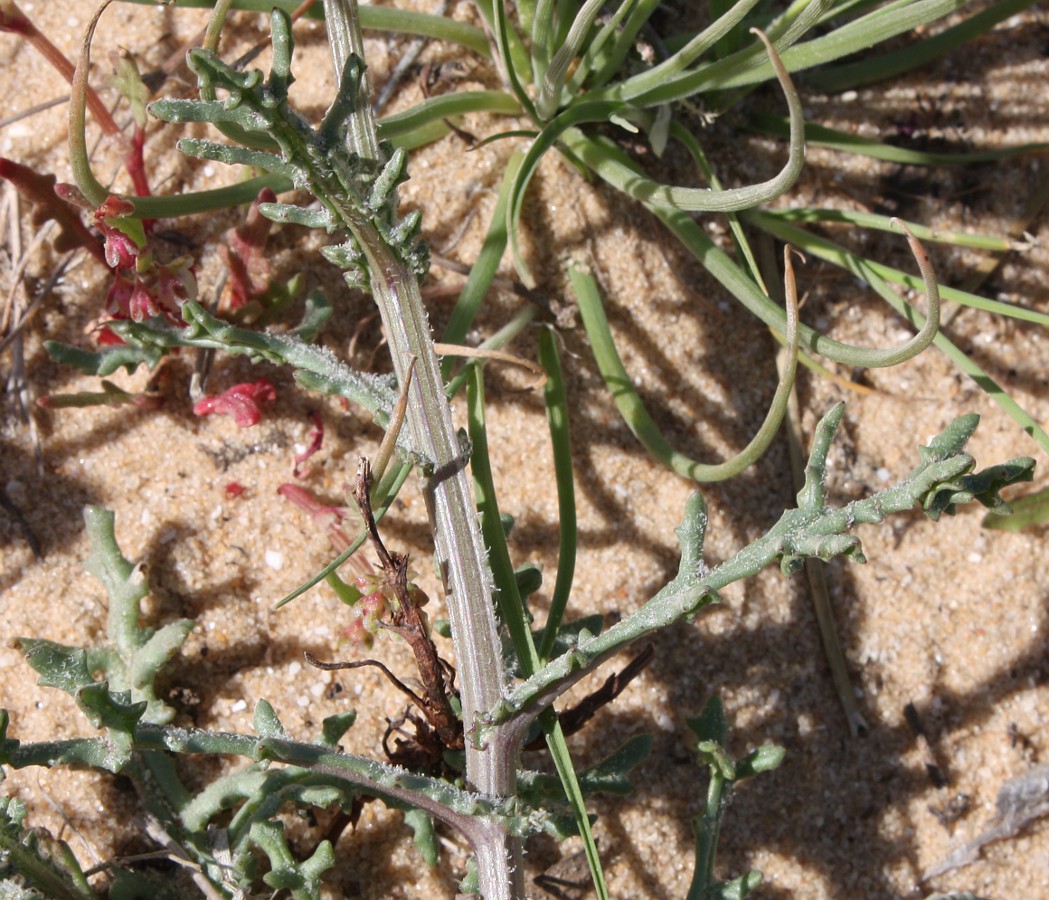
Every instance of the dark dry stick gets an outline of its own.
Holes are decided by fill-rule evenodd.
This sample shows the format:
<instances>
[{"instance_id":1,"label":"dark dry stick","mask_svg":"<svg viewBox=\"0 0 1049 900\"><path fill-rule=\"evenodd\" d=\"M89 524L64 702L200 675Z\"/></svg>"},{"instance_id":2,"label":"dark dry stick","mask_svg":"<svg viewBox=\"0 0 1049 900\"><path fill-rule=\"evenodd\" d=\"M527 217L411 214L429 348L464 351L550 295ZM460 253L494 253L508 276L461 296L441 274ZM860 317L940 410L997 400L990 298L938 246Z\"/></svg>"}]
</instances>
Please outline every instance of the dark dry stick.
<instances>
[{"instance_id":1,"label":"dark dry stick","mask_svg":"<svg viewBox=\"0 0 1049 900\"><path fill-rule=\"evenodd\" d=\"M650 644L643 648L627 665L622 671L611 674L598 689L589 694L572 707L558 712L558 719L566 737L581 730L593 717L599 709L615 700L626 688L649 664L654 657L654 647ZM542 750L546 745L545 735L541 735L533 741L524 746L524 750Z\"/></svg>"},{"instance_id":2,"label":"dark dry stick","mask_svg":"<svg viewBox=\"0 0 1049 900\"><path fill-rule=\"evenodd\" d=\"M456 716L449 699L449 688L445 676L445 663L439 656L422 618L418 605L410 596L407 577L408 556L389 552L385 547L378 533L370 501L371 472L368 460L362 457L359 465L354 495L371 542L379 559L386 587L393 592L396 601L389 629L400 636L409 644L415 656L420 678L424 688L423 709L428 722L446 749L462 749L464 745L462 724Z\"/></svg>"},{"instance_id":3,"label":"dark dry stick","mask_svg":"<svg viewBox=\"0 0 1049 900\"><path fill-rule=\"evenodd\" d=\"M378 660L370 659L355 661L333 662L324 662L316 658L308 651L304 651L304 657L307 663L313 667L326 671L333 671L366 667L374 667L380 669L390 682L399 690L410 698L423 712L427 711L426 702L396 677L390 669Z\"/></svg>"}]
</instances>

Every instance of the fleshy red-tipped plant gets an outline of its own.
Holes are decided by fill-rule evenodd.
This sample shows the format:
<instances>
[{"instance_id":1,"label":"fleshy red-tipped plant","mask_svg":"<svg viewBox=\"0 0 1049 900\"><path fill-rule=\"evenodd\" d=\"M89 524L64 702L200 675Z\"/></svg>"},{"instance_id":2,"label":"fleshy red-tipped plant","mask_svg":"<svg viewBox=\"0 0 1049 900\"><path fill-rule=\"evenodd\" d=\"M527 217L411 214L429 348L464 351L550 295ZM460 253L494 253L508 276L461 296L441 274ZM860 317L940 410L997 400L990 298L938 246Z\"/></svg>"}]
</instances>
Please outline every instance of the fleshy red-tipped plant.
<instances>
[{"instance_id":1,"label":"fleshy red-tipped plant","mask_svg":"<svg viewBox=\"0 0 1049 900\"><path fill-rule=\"evenodd\" d=\"M260 379L255 382L235 385L217 396L203 398L195 403L193 409L194 415L203 416L215 414L232 416L237 425L244 428L253 426L260 421L262 414L261 404L274 402L276 398L276 389L268 379Z\"/></svg>"}]
</instances>

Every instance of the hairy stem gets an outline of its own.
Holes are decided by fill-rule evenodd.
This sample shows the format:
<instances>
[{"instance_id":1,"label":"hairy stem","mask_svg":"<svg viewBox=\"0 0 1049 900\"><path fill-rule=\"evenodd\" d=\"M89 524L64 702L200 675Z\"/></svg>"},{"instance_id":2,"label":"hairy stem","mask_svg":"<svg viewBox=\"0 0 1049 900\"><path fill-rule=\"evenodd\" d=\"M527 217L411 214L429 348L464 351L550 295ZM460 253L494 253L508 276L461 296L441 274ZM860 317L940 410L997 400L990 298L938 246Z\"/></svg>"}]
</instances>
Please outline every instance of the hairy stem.
<instances>
[{"instance_id":1,"label":"hairy stem","mask_svg":"<svg viewBox=\"0 0 1049 900\"><path fill-rule=\"evenodd\" d=\"M474 736L479 714L502 701L506 688L493 602L493 581L480 531L466 459L447 400L428 320L415 274L386 245L371 222L349 209L345 212L366 259L373 292L391 350L397 381L404 385L412 359L416 360L408 397L407 424L415 449L433 461L433 470L424 476L424 490L445 590L459 679L466 744L467 780L472 788L490 797L512 797L516 791L515 748L494 737L486 746L479 746ZM523 894L519 841L493 822L483 840L475 841L481 893L487 898ZM326 2L326 10L338 5L344 13L337 21L359 34L356 0ZM354 38L346 35L330 38L334 47L354 46ZM370 116L369 99L363 95L356 115ZM346 131L350 140L369 129L356 127ZM351 149L366 154L366 146Z\"/></svg>"}]
</instances>

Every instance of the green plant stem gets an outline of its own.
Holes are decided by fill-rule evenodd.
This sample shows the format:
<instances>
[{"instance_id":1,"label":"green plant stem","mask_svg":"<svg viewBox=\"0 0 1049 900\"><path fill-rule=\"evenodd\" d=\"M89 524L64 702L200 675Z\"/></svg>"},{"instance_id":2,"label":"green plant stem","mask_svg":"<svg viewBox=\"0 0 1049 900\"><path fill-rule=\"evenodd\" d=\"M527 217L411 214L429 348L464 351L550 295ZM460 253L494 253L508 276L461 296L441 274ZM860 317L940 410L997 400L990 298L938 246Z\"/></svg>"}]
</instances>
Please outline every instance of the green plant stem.
<instances>
[{"instance_id":1,"label":"green plant stem","mask_svg":"<svg viewBox=\"0 0 1049 900\"><path fill-rule=\"evenodd\" d=\"M358 3L354 0L323 0L328 39L331 52L335 76L341 83L350 60L365 60L363 36L361 30ZM348 111L347 120L346 139L348 148L362 159L379 162L380 156L375 118L370 108L370 82L366 68L359 76L358 90L361 100Z\"/></svg>"},{"instance_id":2,"label":"green plant stem","mask_svg":"<svg viewBox=\"0 0 1049 900\"><path fill-rule=\"evenodd\" d=\"M136 751L144 755L168 752L181 754L234 755L256 760L266 759L312 770L358 786L365 793L423 809L440 820L463 832L471 842L484 842L487 822L505 820L509 830L524 834L530 824L516 818L513 801L492 801L455 787L441 780L409 773L402 769L314 744L306 744L274 736L257 736L143 724L135 729L132 743ZM112 748L107 738L69 739L21 745L6 739L7 713L0 711L0 749L4 764L16 768L72 764L112 770Z\"/></svg>"},{"instance_id":3,"label":"green plant stem","mask_svg":"<svg viewBox=\"0 0 1049 900\"><path fill-rule=\"evenodd\" d=\"M178 328L156 319L140 323L127 321L115 322L112 326L115 332L133 348L150 346L162 348L182 346L221 350L232 355L245 355L256 361L264 360L289 366L295 370L295 377L303 386L326 394L342 396L371 412L376 423L385 428L398 398L387 377L352 370L324 348L303 342L290 335L274 335L235 326L213 316L195 301L189 301L181 308L187 327ZM98 374L110 374L114 369L108 366L83 369ZM96 354L84 354L94 359L107 360L107 350ZM415 449L406 444L404 449Z\"/></svg>"},{"instance_id":4,"label":"green plant stem","mask_svg":"<svg viewBox=\"0 0 1049 900\"><path fill-rule=\"evenodd\" d=\"M975 461L962 450L979 419L974 415L960 417L920 452L921 462L900 484L840 508L827 507L825 494L826 460L832 438L845 409L841 403L820 420L806 470L806 485L798 494L798 508L786 512L768 533L714 569L707 569L701 557L707 519L705 503L697 492L688 501L684 520L677 530L683 552L679 574L637 611L596 636L582 634L575 649L550 662L511 692L506 701L492 710L487 719L489 727L526 714L532 717L605 659L629 643L682 618L688 618L718 599L718 591L731 583L753 575L778 559L785 574L796 572L810 556L826 559L843 554L865 562L858 538L846 533L858 523L872 524L922 503L928 514L936 518L943 512L953 512L952 496L960 502L977 497L986 504L997 507L996 489L1004 484L1030 480L1034 461L1021 457L995 468L992 488L975 489L981 476L969 476ZM965 483L975 490L955 490Z\"/></svg>"},{"instance_id":5,"label":"green plant stem","mask_svg":"<svg viewBox=\"0 0 1049 900\"><path fill-rule=\"evenodd\" d=\"M717 884L714 867L715 858L719 837L721 820L724 807L728 799L726 795L726 779L717 766L711 765L710 770L710 779L703 813L693 821L696 845L695 852L695 868L686 900L706 900L711 896L710 889Z\"/></svg>"},{"instance_id":6,"label":"green plant stem","mask_svg":"<svg viewBox=\"0 0 1049 900\"><path fill-rule=\"evenodd\" d=\"M213 5L213 10L206 29L202 47L217 54L222 31L228 13L232 6L232 0L217 0Z\"/></svg>"},{"instance_id":7,"label":"green plant stem","mask_svg":"<svg viewBox=\"0 0 1049 900\"><path fill-rule=\"evenodd\" d=\"M835 623L824 561L809 557L805 561L805 574L826 661L830 670L833 685L851 735L855 737L869 729L859 708L848 666ZM802 490L805 477L805 457L801 433L801 412L796 390L792 390L785 422L792 478L796 492ZM783 351L777 355L777 364L782 365L785 358Z\"/></svg>"}]
</instances>

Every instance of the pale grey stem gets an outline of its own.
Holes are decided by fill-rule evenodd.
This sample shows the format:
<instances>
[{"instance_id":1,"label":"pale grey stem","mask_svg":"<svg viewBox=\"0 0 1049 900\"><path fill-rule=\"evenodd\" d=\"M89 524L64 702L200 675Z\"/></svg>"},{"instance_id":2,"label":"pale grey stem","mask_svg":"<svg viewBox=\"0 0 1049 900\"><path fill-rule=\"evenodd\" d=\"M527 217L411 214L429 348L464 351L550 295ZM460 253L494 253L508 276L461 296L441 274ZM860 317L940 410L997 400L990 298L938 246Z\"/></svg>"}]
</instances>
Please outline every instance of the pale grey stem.
<instances>
[{"instance_id":1,"label":"pale grey stem","mask_svg":"<svg viewBox=\"0 0 1049 900\"><path fill-rule=\"evenodd\" d=\"M408 397L407 424L414 448L434 465L424 476L424 489L445 589L460 689L466 739L466 775L470 787L491 798L513 797L516 790L515 745L494 734L484 748L473 739L479 716L502 701L507 689L493 602L494 583L481 534L466 457L452 416L417 279L384 242L371 223L351 209L345 211L367 260L374 299L379 309L399 383L404 385L410 360L416 360ZM520 839L509 834L501 825L490 820L483 825L484 837L473 841L478 865L480 893L488 900L524 896ZM341 76L349 53L362 51L356 0L324 0L337 77ZM371 121L354 122L347 135L351 143L375 129L365 83L354 118ZM364 157L369 149L359 144L350 148Z\"/></svg>"},{"instance_id":2,"label":"pale grey stem","mask_svg":"<svg viewBox=\"0 0 1049 900\"><path fill-rule=\"evenodd\" d=\"M407 366L413 355L417 360L409 393L407 423L415 449L434 461L433 473L425 476L424 489L434 535L436 553L444 582L460 688L466 740L467 779L472 788L490 797L511 797L516 789L514 747L493 735L485 747L478 747L472 737L479 716L504 698L505 680L492 596L494 586L480 530L466 461L443 388L439 367L417 281L389 256L385 283L372 282L399 381L405 378ZM504 833L494 821L488 829L490 840L475 843L482 896L486 898L524 896L520 876L520 840Z\"/></svg>"},{"instance_id":3,"label":"pale grey stem","mask_svg":"<svg viewBox=\"0 0 1049 900\"><path fill-rule=\"evenodd\" d=\"M365 59L363 38L359 24L357 0L324 0L325 20L333 62L336 82L340 82L349 60L353 55L361 60ZM375 160L379 158L378 139L370 103L369 79L366 72L362 79L360 89L363 101L351 116L347 136L355 152L363 159Z\"/></svg>"}]
</instances>

